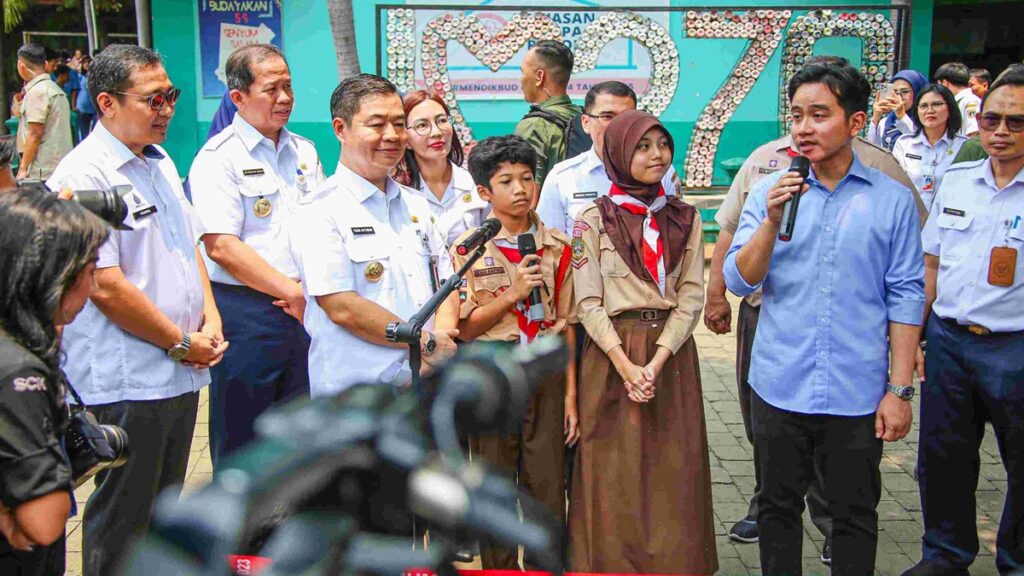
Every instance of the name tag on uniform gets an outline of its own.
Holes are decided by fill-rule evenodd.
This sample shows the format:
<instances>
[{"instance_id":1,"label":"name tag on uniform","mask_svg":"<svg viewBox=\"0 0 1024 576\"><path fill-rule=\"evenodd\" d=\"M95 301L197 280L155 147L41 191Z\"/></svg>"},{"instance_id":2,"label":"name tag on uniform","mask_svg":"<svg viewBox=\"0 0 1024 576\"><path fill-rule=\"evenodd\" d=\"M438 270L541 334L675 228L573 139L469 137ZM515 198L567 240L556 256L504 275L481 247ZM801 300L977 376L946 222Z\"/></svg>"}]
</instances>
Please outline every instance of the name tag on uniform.
<instances>
[{"instance_id":1,"label":"name tag on uniform","mask_svg":"<svg viewBox=\"0 0 1024 576\"><path fill-rule=\"evenodd\" d=\"M352 227L351 230L352 234L356 236L367 235L372 235L376 233L373 227Z\"/></svg>"},{"instance_id":2,"label":"name tag on uniform","mask_svg":"<svg viewBox=\"0 0 1024 576\"><path fill-rule=\"evenodd\" d=\"M131 202L132 205L131 212L134 219L138 220L153 214L158 211L155 205L152 204L145 200L137 191L133 191L126 200Z\"/></svg>"},{"instance_id":3,"label":"name tag on uniform","mask_svg":"<svg viewBox=\"0 0 1024 576\"><path fill-rule=\"evenodd\" d=\"M763 175L767 175L772 174L778 171L777 169L772 169L760 167L758 169L758 173Z\"/></svg>"},{"instance_id":4,"label":"name tag on uniform","mask_svg":"<svg viewBox=\"0 0 1024 576\"><path fill-rule=\"evenodd\" d=\"M918 160L922 160L922 156L918 155L911 154L907 154L906 156L911 159Z\"/></svg>"},{"instance_id":5,"label":"name tag on uniform","mask_svg":"<svg viewBox=\"0 0 1024 576\"><path fill-rule=\"evenodd\" d=\"M243 176L261 176L265 173L263 168L255 168L253 169L243 169Z\"/></svg>"},{"instance_id":6,"label":"name tag on uniform","mask_svg":"<svg viewBox=\"0 0 1024 576\"><path fill-rule=\"evenodd\" d=\"M587 192L578 192L573 194L573 199L591 199L591 198L595 199L599 196L597 191L589 191Z\"/></svg>"},{"instance_id":7,"label":"name tag on uniform","mask_svg":"<svg viewBox=\"0 0 1024 576\"><path fill-rule=\"evenodd\" d=\"M947 207L942 209L944 214L949 214L955 216L962 217L966 215L965 211Z\"/></svg>"},{"instance_id":8,"label":"name tag on uniform","mask_svg":"<svg viewBox=\"0 0 1024 576\"><path fill-rule=\"evenodd\" d=\"M499 267L491 267L474 270L474 277L482 277L504 273L505 271L504 267Z\"/></svg>"}]
</instances>

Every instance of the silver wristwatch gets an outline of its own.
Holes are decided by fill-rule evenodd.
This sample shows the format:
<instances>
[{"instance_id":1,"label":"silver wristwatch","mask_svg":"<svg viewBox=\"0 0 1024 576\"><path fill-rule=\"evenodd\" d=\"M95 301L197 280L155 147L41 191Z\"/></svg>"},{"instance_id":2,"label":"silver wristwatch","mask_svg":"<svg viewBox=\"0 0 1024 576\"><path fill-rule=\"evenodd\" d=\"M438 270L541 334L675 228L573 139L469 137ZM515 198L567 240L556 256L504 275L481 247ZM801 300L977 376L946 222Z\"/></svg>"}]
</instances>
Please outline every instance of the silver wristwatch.
<instances>
[{"instance_id":1,"label":"silver wristwatch","mask_svg":"<svg viewBox=\"0 0 1024 576\"><path fill-rule=\"evenodd\" d=\"M912 385L900 386L894 385L890 383L886 383L886 391L892 393L903 400L909 401L914 397L916 390Z\"/></svg>"},{"instance_id":2,"label":"silver wristwatch","mask_svg":"<svg viewBox=\"0 0 1024 576\"><path fill-rule=\"evenodd\" d=\"M184 333L182 341L169 349L167 353L170 358L175 361L179 361L183 360L190 350L191 342L191 338L188 332Z\"/></svg>"}]
</instances>

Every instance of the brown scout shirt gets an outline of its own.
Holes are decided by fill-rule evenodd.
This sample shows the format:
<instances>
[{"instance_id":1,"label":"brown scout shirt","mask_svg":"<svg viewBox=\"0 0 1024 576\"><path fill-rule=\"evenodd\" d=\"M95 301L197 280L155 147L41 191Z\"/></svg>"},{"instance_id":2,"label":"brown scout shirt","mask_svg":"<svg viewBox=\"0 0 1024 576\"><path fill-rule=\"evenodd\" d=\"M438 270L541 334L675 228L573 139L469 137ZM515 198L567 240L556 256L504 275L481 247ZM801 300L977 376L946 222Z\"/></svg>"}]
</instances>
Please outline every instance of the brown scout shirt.
<instances>
[{"instance_id":1,"label":"brown scout shirt","mask_svg":"<svg viewBox=\"0 0 1024 576\"><path fill-rule=\"evenodd\" d=\"M754 150L744 162L732 183L726 197L716 213L715 220L723 231L735 234L746 198L755 183L763 177L778 171L787 169L793 160L788 151L793 146L792 137L788 135L767 143ZM854 138L852 147L863 165L880 171L907 187L914 195L922 226L927 218L927 210L914 185L906 173L888 151L869 143L862 139ZM758 290L744 298L752 306L760 306L762 291Z\"/></svg>"},{"instance_id":2,"label":"brown scout shirt","mask_svg":"<svg viewBox=\"0 0 1024 576\"><path fill-rule=\"evenodd\" d=\"M543 250L541 258L541 271L544 282L541 292L546 322L564 319L569 323L576 323L573 275L573 266L568 266L560 289L557 310L553 309L554 288L558 267L564 251L571 248L569 240L560 230L545 227L535 213L530 212L530 220L537 228L535 239L539 250ZM517 266L505 257L492 240L487 243L485 253L467 273L459 289L460 307L460 318L465 319L477 308L487 304L504 291L511 288ZM497 323L479 336L478 340L513 342L520 341L520 332L517 317L511 308ZM452 249L451 257L456 270L465 264L470 255L460 256ZM515 244L516 238L503 227L494 239L502 239ZM457 246L476 229L472 228L459 237L452 246ZM538 335L544 335L550 330L542 330ZM493 211L487 218L494 218Z\"/></svg>"},{"instance_id":3,"label":"brown scout shirt","mask_svg":"<svg viewBox=\"0 0 1024 576\"><path fill-rule=\"evenodd\" d=\"M610 319L624 312L635 310L672 310L656 343L675 354L691 335L700 318L704 300L703 271L704 257L702 225L699 213L695 213L683 256L673 270L666 271L665 296L660 295L657 285L632 273L624 259L618 253L604 228L599 207L591 204L578 215L573 233L573 261L578 318L584 325L588 334L606 352L622 343Z\"/></svg>"}]
</instances>

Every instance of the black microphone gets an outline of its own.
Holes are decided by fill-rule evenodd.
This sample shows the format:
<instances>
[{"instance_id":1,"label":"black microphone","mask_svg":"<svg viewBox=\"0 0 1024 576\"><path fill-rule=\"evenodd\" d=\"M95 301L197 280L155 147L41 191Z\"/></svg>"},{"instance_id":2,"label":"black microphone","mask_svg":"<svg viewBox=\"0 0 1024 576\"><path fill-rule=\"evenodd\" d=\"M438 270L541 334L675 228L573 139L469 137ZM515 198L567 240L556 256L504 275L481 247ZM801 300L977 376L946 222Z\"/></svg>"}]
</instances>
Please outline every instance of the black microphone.
<instances>
[{"instance_id":1,"label":"black microphone","mask_svg":"<svg viewBox=\"0 0 1024 576\"><path fill-rule=\"evenodd\" d=\"M464 241L457 246L456 251L458 255L463 256L494 237L501 230L501 222L496 218L492 218L483 221L479 227Z\"/></svg>"},{"instance_id":2,"label":"black microphone","mask_svg":"<svg viewBox=\"0 0 1024 576\"><path fill-rule=\"evenodd\" d=\"M529 296L529 309L527 312L528 319L532 322L539 322L544 320L544 309L542 304L540 287L534 287ZM523 259L528 255L533 255L537 253L537 249L534 237L529 233L525 233L518 236L517 240L518 250Z\"/></svg>"},{"instance_id":3,"label":"black microphone","mask_svg":"<svg viewBox=\"0 0 1024 576\"><path fill-rule=\"evenodd\" d=\"M802 194L800 189L784 204L781 227L778 237L781 241L790 241L792 238L800 199ZM810 168L810 160L803 155L794 157L788 172L798 172L802 180L800 186L803 187L803 181L808 177Z\"/></svg>"}]
</instances>

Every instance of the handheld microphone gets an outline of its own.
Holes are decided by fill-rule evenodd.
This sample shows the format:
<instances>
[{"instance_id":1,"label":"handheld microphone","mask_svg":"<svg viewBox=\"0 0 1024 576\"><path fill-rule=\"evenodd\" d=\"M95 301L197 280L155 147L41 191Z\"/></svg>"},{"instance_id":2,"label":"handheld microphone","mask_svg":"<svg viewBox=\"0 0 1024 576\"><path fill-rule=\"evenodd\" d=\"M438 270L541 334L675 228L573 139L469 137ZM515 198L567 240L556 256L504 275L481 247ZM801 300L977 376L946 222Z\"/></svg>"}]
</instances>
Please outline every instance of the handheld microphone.
<instances>
[{"instance_id":1,"label":"handheld microphone","mask_svg":"<svg viewBox=\"0 0 1024 576\"><path fill-rule=\"evenodd\" d=\"M528 319L532 322L539 322L544 320L544 309L542 304L540 287L534 287L529 296L529 309L527 312ZM518 236L517 240L518 250L521 256L533 255L537 253L537 249L533 235L529 233L525 233Z\"/></svg>"},{"instance_id":2,"label":"handheld microphone","mask_svg":"<svg viewBox=\"0 0 1024 576\"><path fill-rule=\"evenodd\" d=\"M799 189L784 205L781 226L778 237L779 240L789 242L792 238L799 204L802 194ZM801 188L809 174L810 166L810 160L803 155L794 157L788 172L798 172L801 177Z\"/></svg>"},{"instance_id":3,"label":"handheld microphone","mask_svg":"<svg viewBox=\"0 0 1024 576\"><path fill-rule=\"evenodd\" d=\"M501 222L496 218L492 218L483 221L479 227L464 241L457 246L456 251L458 255L464 256L482 244L492 239L501 230Z\"/></svg>"}]
</instances>

